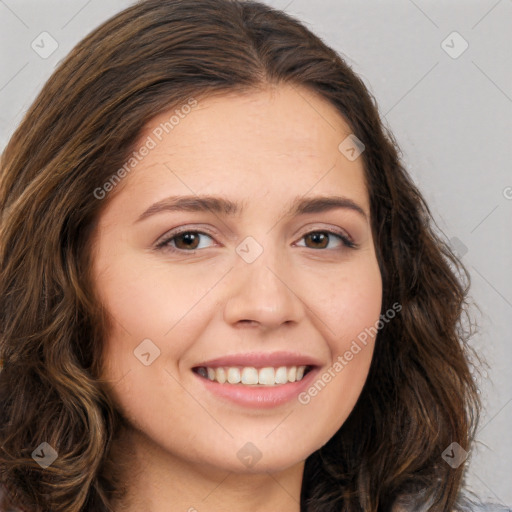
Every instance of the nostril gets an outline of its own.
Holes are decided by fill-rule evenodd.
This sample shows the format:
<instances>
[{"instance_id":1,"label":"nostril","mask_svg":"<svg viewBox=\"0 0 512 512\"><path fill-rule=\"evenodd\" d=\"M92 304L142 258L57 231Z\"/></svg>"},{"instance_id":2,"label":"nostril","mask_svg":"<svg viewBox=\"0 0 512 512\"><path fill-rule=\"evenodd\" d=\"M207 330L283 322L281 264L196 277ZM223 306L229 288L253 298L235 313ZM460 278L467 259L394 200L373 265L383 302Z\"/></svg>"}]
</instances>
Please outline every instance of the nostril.
<instances>
[{"instance_id":1,"label":"nostril","mask_svg":"<svg viewBox=\"0 0 512 512\"><path fill-rule=\"evenodd\" d=\"M255 326L259 323L257 322L252 320L244 319L242 320L241 320L238 322L244 325L250 326L254 325Z\"/></svg>"}]
</instances>

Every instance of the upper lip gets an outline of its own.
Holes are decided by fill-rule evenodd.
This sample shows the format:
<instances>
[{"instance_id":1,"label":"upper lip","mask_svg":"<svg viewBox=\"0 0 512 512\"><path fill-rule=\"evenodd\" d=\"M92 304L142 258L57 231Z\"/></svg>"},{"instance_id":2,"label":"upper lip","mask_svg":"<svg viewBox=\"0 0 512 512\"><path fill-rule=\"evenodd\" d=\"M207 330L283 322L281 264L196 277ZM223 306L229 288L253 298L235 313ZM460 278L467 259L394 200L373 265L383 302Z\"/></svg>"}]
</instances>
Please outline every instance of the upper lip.
<instances>
[{"instance_id":1,"label":"upper lip","mask_svg":"<svg viewBox=\"0 0 512 512\"><path fill-rule=\"evenodd\" d=\"M299 366L320 366L321 364L318 360L311 356L288 352L254 353L233 354L220 357L199 363L195 367L223 367L235 366L260 368L264 367Z\"/></svg>"}]
</instances>

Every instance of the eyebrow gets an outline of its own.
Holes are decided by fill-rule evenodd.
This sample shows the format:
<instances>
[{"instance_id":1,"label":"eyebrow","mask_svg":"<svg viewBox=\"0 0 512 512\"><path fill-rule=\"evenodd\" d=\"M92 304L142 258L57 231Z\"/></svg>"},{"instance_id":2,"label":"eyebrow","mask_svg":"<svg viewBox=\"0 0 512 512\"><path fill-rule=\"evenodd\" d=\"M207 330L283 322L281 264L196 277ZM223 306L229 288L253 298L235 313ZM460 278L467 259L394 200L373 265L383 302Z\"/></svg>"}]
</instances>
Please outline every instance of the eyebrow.
<instances>
[{"instance_id":1,"label":"eyebrow","mask_svg":"<svg viewBox=\"0 0 512 512\"><path fill-rule=\"evenodd\" d=\"M190 212L205 212L209 211L226 216L233 216L241 214L243 210L243 205L222 197L206 195L203 196L191 195L185 196L172 196L164 199L152 205L139 216L136 223L158 213L165 212L183 211ZM320 213L340 208L356 212L366 220L368 220L367 215L363 208L356 203L352 199L340 196L322 196L310 198L299 196L294 199L284 216L295 216L316 213Z\"/></svg>"}]
</instances>

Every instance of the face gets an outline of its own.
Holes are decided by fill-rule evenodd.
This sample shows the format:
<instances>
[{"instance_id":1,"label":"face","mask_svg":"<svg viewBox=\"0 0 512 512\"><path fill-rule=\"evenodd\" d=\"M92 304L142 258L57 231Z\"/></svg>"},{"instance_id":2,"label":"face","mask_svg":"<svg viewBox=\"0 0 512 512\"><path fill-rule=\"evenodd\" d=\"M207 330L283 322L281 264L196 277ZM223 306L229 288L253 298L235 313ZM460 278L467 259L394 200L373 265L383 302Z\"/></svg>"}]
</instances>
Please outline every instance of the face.
<instances>
[{"instance_id":1,"label":"face","mask_svg":"<svg viewBox=\"0 0 512 512\"><path fill-rule=\"evenodd\" d=\"M118 186L99 220L93 248L95 285L98 296L114 320L108 338L104 340L103 377L109 381L112 396L141 445L151 446L161 458L242 473L284 470L302 462L335 434L353 409L368 374L375 339L366 331L378 322L381 309L382 284L372 236L362 158L347 158L338 147L352 132L330 103L304 89L281 86L264 92L210 97L199 101L194 108L176 108L181 114L168 124L176 109L154 118L141 135L137 164Z\"/></svg>"}]
</instances>

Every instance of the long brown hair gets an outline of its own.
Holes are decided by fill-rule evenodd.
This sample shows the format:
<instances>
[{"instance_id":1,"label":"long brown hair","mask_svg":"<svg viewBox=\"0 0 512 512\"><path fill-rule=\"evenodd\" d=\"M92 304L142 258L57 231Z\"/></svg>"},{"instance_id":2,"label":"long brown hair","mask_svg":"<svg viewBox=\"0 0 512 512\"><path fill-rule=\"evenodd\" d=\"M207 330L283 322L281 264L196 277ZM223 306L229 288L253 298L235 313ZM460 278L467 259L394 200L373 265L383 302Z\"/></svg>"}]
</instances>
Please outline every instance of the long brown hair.
<instances>
[{"instance_id":1,"label":"long brown hair","mask_svg":"<svg viewBox=\"0 0 512 512\"><path fill-rule=\"evenodd\" d=\"M372 228L383 284L382 312L399 302L401 313L380 330L367 382L352 413L332 439L306 460L300 509L309 512L346 511L385 512L398 503L424 505L440 511L452 510L460 491L465 464L453 469L440 455L454 441L467 451L474 435L480 408L477 388L469 371L471 324L467 325L469 274L437 231L426 203L401 164L398 145L382 123L373 97L343 59L298 21L259 2L228 0L148 0L139 2L110 19L80 42L52 75L8 143L0 163L0 355L5 367L0 372L0 481L15 506L56 512L109 511L115 497L123 496L122 482L116 481L114 441L123 423L99 377L99 360L108 321L92 287L90 244L97 220L110 196L99 198L94 194L123 166L146 123L159 113L207 95L249 91L285 83L315 91L332 104L366 147L362 154L371 207ZM44 470L31 455L45 441L59 454L56 460Z\"/></svg>"}]
</instances>

